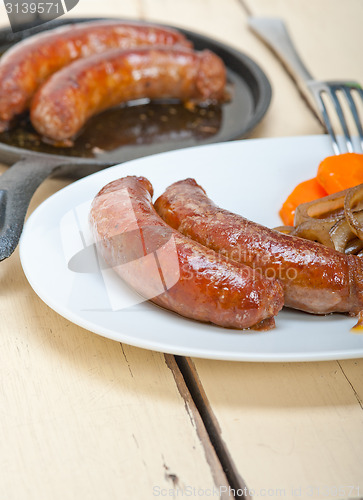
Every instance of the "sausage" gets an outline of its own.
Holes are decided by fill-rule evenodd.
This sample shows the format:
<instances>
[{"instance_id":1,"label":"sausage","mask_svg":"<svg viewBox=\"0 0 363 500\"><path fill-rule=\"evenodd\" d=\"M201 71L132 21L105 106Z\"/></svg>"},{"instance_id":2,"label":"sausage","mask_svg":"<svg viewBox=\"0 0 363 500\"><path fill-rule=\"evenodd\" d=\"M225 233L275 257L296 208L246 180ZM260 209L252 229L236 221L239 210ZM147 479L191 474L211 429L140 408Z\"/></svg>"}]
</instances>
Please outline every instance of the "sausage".
<instances>
[{"instance_id":1,"label":"sausage","mask_svg":"<svg viewBox=\"0 0 363 500\"><path fill-rule=\"evenodd\" d=\"M191 44L184 35L174 30L156 26L116 21L94 21L70 25L52 30L30 37L11 48L0 58L0 131L5 130L15 116L23 112L28 108L32 97L37 89L50 75L77 59L82 58L114 48L128 48L141 45L173 45L178 44L191 48Z\"/></svg>"},{"instance_id":2,"label":"sausage","mask_svg":"<svg viewBox=\"0 0 363 500\"><path fill-rule=\"evenodd\" d=\"M142 177L126 177L110 183L99 192L93 201L90 214L90 221L98 250L110 266L132 287L144 297L158 305L192 319L213 323L220 326L241 329L252 327L267 329L274 327L274 317L283 305L283 293L281 285L276 281L264 278L248 267L221 256L184 236L171 228L158 216L152 204L153 189L149 181Z\"/></svg>"},{"instance_id":3,"label":"sausage","mask_svg":"<svg viewBox=\"0 0 363 500\"><path fill-rule=\"evenodd\" d=\"M185 101L194 101L199 102L223 99L226 79L226 74L224 65L220 58L208 50L197 53L188 49L176 48L155 47L125 50L116 49L84 59L75 62L53 75L36 93L31 108L31 121L36 130L42 135L55 141L64 141L75 136L91 116L110 107L132 100L143 98L175 98Z\"/></svg>"},{"instance_id":4,"label":"sausage","mask_svg":"<svg viewBox=\"0 0 363 500\"><path fill-rule=\"evenodd\" d=\"M332 312L347 312L356 314L363 309L363 277L362 260L355 256L343 254L317 243L279 233L216 206L207 196L203 188L192 178L172 184L156 201L155 209L168 224L194 240L232 259L259 270L263 275L278 279L284 288L286 306L317 314L324 314Z\"/></svg>"}]
</instances>

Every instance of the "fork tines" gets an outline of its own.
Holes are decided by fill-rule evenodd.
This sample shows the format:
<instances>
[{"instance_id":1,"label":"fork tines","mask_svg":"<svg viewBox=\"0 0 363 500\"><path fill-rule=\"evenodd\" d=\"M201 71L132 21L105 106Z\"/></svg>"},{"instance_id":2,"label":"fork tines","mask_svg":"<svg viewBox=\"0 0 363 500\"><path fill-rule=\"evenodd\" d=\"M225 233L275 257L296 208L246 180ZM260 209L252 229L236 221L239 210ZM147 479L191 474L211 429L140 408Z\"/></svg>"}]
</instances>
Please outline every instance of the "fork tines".
<instances>
[{"instance_id":1,"label":"fork tines","mask_svg":"<svg viewBox=\"0 0 363 500\"><path fill-rule=\"evenodd\" d=\"M335 154L341 154L345 152L338 140L335 130L336 126L333 119L329 115L329 100L334 108L344 137L346 151L363 153L363 138L362 119L356 102L363 103L363 89L361 85L355 82L341 82L337 81L323 82L310 80L307 84L315 99L333 143L333 149ZM358 133L359 140L356 145L353 143L347 120L347 114L343 109L344 99L350 111L356 129ZM355 101L353 94L357 100ZM328 97L327 101L325 96Z\"/></svg>"}]
</instances>

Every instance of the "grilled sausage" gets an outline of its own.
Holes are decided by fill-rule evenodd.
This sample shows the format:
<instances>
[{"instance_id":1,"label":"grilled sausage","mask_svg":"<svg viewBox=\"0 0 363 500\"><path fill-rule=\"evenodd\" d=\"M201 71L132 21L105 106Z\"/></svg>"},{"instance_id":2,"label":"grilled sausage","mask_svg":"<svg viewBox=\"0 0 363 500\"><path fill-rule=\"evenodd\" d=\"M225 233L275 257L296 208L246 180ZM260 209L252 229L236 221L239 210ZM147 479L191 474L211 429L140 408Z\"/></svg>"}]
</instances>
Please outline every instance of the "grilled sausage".
<instances>
[{"instance_id":1,"label":"grilled sausage","mask_svg":"<svg viewBox=\"0 0 363 500\"><path fill-rule=\"evenodd\" d=\"M277 278L283 284L285 296L285 305L311 313L322 314L333 312L348 312L356 314L363 309L363 272L362 261L358 257L342 254L317 243L279 233L216 206L207 196L203 188L191 178L171 185L155 203L156 210L169 225L196 241L238 262L242 262L253 268L258 269L266 276Z\"/></svg>"},{"instance_id":2,"label":"grilled sausage","mask_svg":"<svg viewBox=\"0 0 363 500\"><path fill-rule=\"evenodd\" d=\"M159 305L189 318L212 323L225 327L244 329L256 325L260 329L268 329L274 326L274 317L283 305L283 293L281 285L275 281L264 278L248 267L223 257L182 235L168 226L157 214L152 204L152 187L149 181L142 177L126 177L110 183L101 190L95 198L91 208L90 219L98 249L108 264L132 287L144 297Z\"/></svg>"},{"instance_id":3,"label":"grilled sausage","mask_svg":"<svg viewBox=\"0 0 363 500\"><path fill-rule=\"evenodd\" d=\"M185 101L202 101L223 99L226 76L224 64L219 57L207 50L199 53L186 49L158 47L156 48L141 48L126 50L116 49L84 59L75 62L53 75L36 93L31 108L31 120L33 125L40 134L55 141L63 141L74 137L91 116L110 107L132 100L142 98L175 98Z\"/></svg>"},{"instance_id":4,"label":"grilled sausage","mask_svg":"<svg viewBox=\"0 0 363 500\"><path fill-rule=\"evenodd\" d=\"M18 43L4 54L0 60L0 131L5 130L13 118L27 109L31 99L37 89L50 75L77 59L82 58L114 48L128 48L143 45L172 45L179 44L191 48L191 43L180 33L174 30L156 26L116 21L95 21L76 24L51 30L28 38Z\"/></svg>"}]
</instances>

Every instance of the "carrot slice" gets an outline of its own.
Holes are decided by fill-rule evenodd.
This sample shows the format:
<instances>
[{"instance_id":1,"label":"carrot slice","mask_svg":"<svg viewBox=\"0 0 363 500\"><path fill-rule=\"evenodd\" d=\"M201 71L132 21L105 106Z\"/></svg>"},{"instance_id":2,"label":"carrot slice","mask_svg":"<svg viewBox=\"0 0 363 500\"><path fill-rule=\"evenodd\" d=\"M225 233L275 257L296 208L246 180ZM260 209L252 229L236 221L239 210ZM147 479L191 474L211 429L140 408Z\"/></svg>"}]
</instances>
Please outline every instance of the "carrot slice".
<instances>
[{"instance_id":1,"label":"carrot slice","mask_svg":"<svg viewBox=\"0 0 363 500\"><path fill-rule=\"evenodd\" d=\"M295 211L298 205L302 203L310 202L328 195L324 189L315 178L309 180L302 182L295 187L295 188L285 201L279 213L280 216L285 225L290 225L291 227L294 223L294 219Z\"/></svg>"},{"instance_id":2,"label":"carrot slice","mask_svg":"<svg viewBox=\"0 0 363 500\"><path fill-rule=\"evenodd\" d=\"M355 186L363 183L363 154L351 153L347 153L339 155L326 157L319 165L317 176L318 181L328 194L332 194Z\"/></svg>"}]
</instances>

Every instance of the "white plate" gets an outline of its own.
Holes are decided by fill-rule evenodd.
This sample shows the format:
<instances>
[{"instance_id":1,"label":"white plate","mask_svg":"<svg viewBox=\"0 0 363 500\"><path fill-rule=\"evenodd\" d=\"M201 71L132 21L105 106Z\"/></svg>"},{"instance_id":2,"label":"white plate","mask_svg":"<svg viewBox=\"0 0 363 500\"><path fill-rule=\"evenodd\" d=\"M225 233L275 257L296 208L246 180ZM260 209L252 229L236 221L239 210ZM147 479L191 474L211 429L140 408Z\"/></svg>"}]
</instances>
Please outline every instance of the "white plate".
<instances>
[{"instance_id":1,"label":"white plate","mask_svg":"<svg viewBox=\"0 0 363 500\"><path fill-rule=\"evenodd\" d=\"M295 138L261 139L211 145L165 153L136 160L107 169L72 184L49 198L33 213L26 224L20 246L20 255L24 271L32 287L44 302L67 319L95 333L135 346L176 354L226 360L259 361L301 361L351 358L363 356L363 335L353 334L350 330L355 323L354 319L338 314L319 317L292 310L283 310L276 319L276 329L268 332L239 332L189 320L140 300L138 296L125 287L112 270L100 270L92 250L82 259L83 273L70 270L68 264L73 256L92 243L88 230L87 213L91 201L102 186L115 179L127 175L143 175L151 180L157 197L171 183L187 177L194 177L206 190L209 195L218 205L271 227L280 224L278 210L282 202L297 183L315 176L318 164L326 156L332 154L328 137L310 136Z\"/></svg>"}]
</instances>

